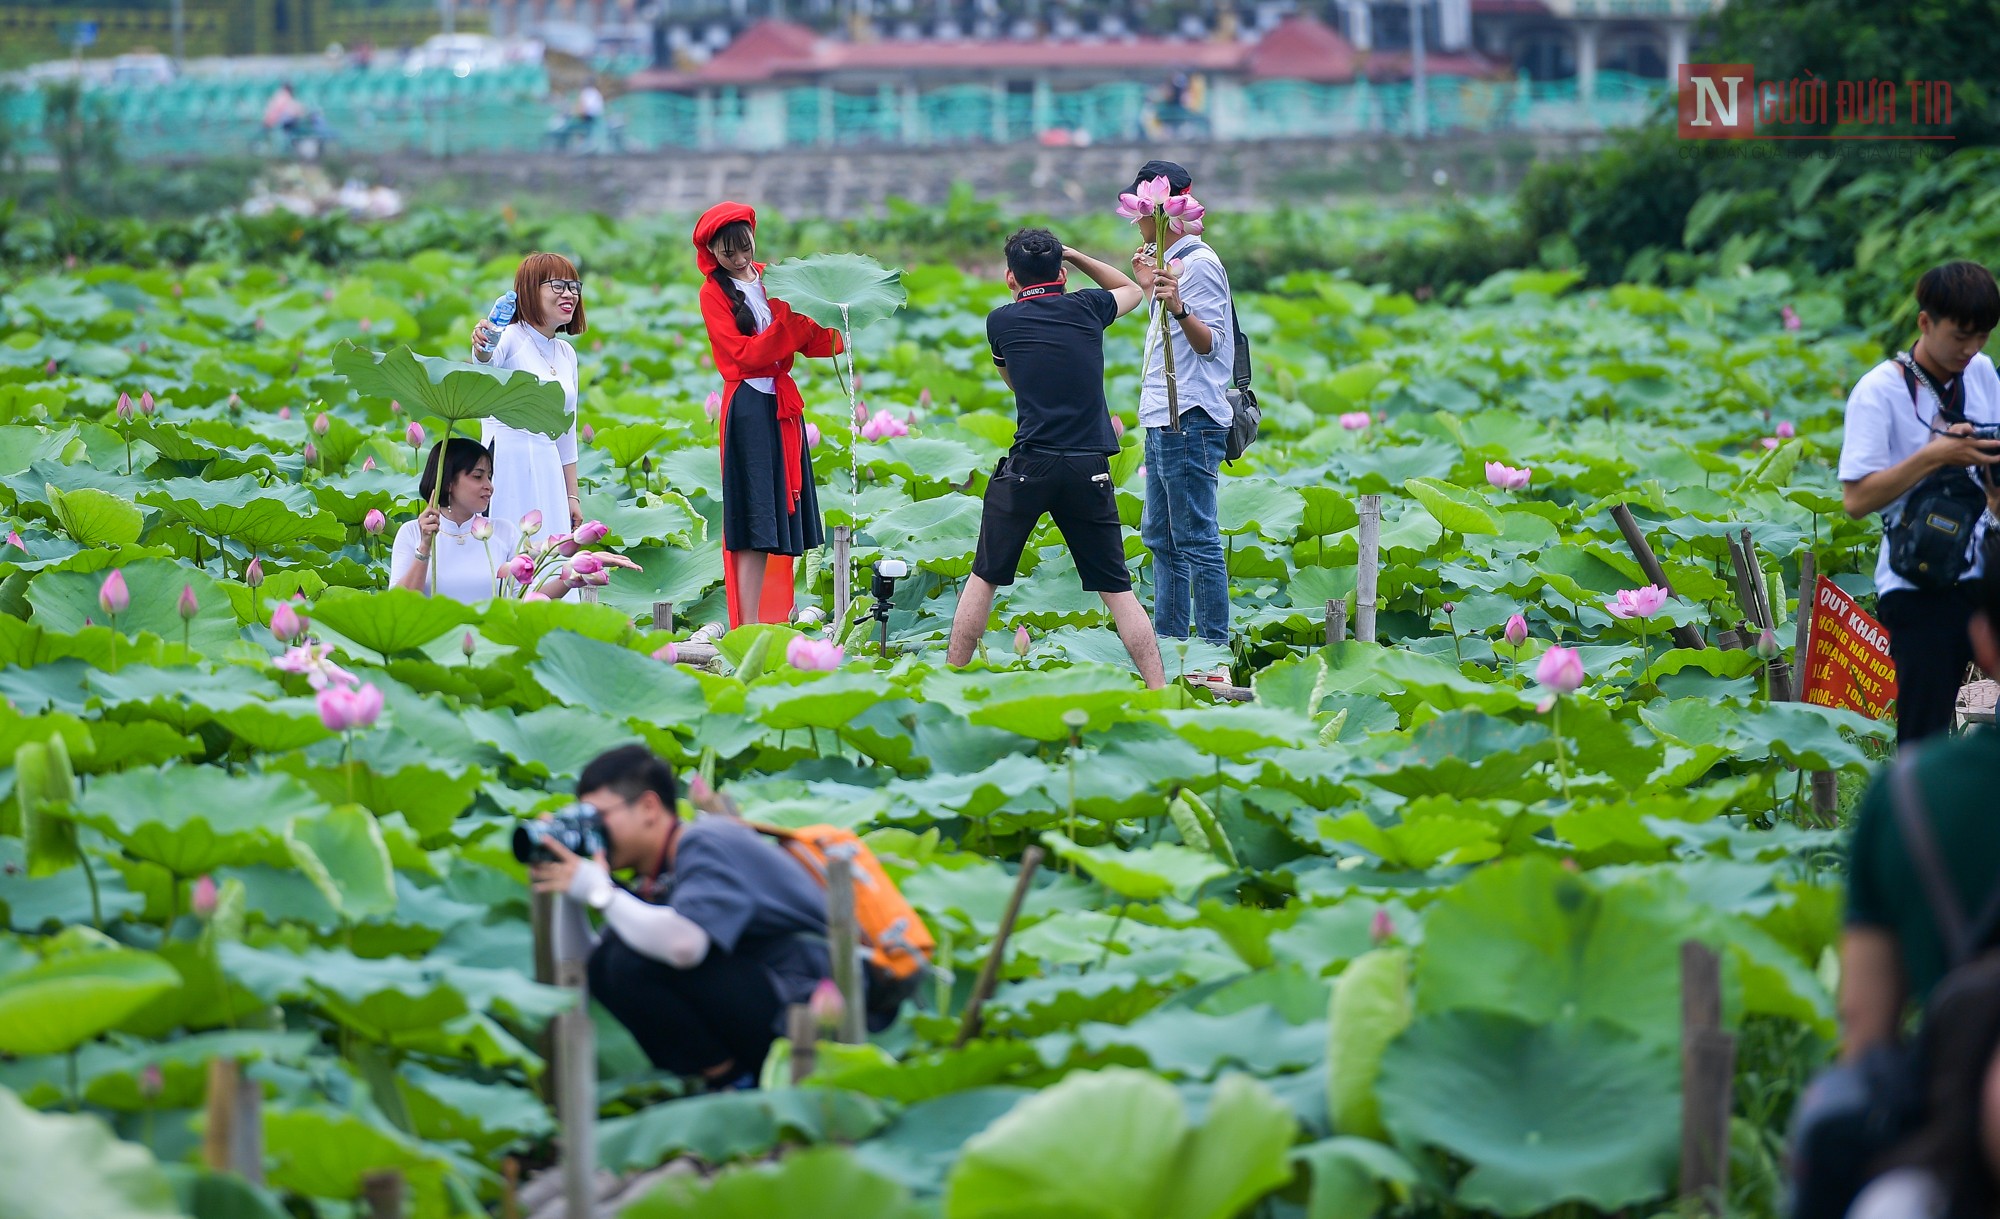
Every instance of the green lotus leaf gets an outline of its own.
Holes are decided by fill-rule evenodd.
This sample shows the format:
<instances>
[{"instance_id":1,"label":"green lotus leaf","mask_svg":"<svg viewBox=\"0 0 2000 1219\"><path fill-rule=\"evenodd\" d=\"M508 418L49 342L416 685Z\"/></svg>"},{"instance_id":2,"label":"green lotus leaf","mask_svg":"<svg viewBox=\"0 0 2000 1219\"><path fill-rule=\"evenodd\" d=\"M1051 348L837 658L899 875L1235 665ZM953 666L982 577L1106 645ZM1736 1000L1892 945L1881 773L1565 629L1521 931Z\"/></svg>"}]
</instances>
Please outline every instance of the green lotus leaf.
<instances>
[{"instance_id":1,"label":"green lotus leaf","mask_svg":"<svg viewBox=\"0 0 2000 1219\"><path fill-rule=\"evenodd\" d=\"M1069 710L1084 711L1089 717L1084 733L1098 732L1116 722L1143 717L1158 698L1136 687L1131 672L1093 664L1054 672L1017 671L973 674L939 673L925 683L924 696L964 715L974 725L996 728L1040 741L1066 740L1070 730L1062 718Z\"/></svg>"},{"instance_id":2,"label":"green lotus leaf","mask_svg":"<svg viewBox=\"0 0 2000 1219\"><path fill-rule=\"evenodd\" d=\"M887 1129L852 1148L855 1159L863 1165L926 1195L939 1193L964 1144L1033 1093L1020 1087L974 1087L915 1103L904 1109Z\"/></svg>"},{"instance_id":3,"label":"green lotus leaf","mask_svg":"<svg viewBox=\"0 0 2000 1219\"><path fill-rule=\"evenodd\" d=\"M638 465L642 459L661 451L665 442L680 430L661 423L641 423L637 424L614 425L597 429L591 442L591 446L604 452L618 467L625 468Z\"/></svg>"},{"instance_id":4,"label":"green lotus leaf","mask_svg":"<svg viewBox=\"0 0 2000 1219\"><path fill-rule=\"evenodd\" d=\"M183 589L192 588L198 604L198 614L186 623L190 645L204 653L220 653L239 635L230 599L207 573L166 559L148 558L119 565L130 595L130 607L116 618L117 631L129 637L148 632L178 644L185 624L177 609ZM35 623L50 631L77 632L88 623L110 625L99 601L99 592L109 571L45 570L28 581L27 598Z\"/></svg>"},{"instance_id":5,"label":"green lotus leaf","mask_svg":"<svg viewBox=\"0 0 2000 1219\"><path fill-rule=\"evenodd\" d=\"M1078 1046L1095 1057L1114 1047L1127 1047L1140 1053L1159 1073L1190 1079L1209 1079L1226 1067L1239 1067L1265 1077L1313 1065L1325 1053L1327 1037L1324 1023L1290 1024L1273 1004L1263 1003L1221 1016L1183 1007L1158 1008L1125 1025L1096 1022L1081 1024L1071 1033L1056 1033L1040 1039L1035 1043L1045 1065L1061 1067Z\"/></svg>"},{"instance_id":6,"label":"green lotus leaf","mask_svg":"<svg viewBox=\"0 0 2000 1219\"><path fill-rule=\"evenodd\" d=\"M1378 948L1353 959L1335 982L1327 1012L1329 1109L1336 1131L1378 1140L1384 1136L1375 1090L1382 1055L1387 1046L1411 1022L1410 953L1403 948Z\"/></svg>"},{"instance_id":7,"label":"green lotus leaf","mask_svg":"<svg viewBox=\"0 0 2000 1219\"><path fill-rule=\"evenodd\" d=\"M965 482L975 473L981 464L980 456L962 442L946 438L913 436L896 438L862 448L860 456L864 468L904 478L915 484L946 484L954 487Z\"/></svg>"},{"instance_id":8,"label":"green lotus leaf","mask_svg":"<svg viewBox=\"0 0 2000 1219\"><path fill-rule=\"evenodd\" d=\"M254 478L247 475L214 482L191 478L171 479L140 494L139 502L159 507L207 534L225 537L255 552L267 552L306 541L333 548L345 538L338 519L320 510L313 494L302 487L266 488Z\"/></svg>"},{"instance_id":9,"label":"green lotus leaf","mask_svg":"<svg viewBox=\"0 0 2000 1219\"><path fill-rule=\"evenodd\" d=\"M33 877L27 874L25 846L20 839L0 837L0 923L22 933L35 933L51 926L90 923L94 909L100 909L107 921L139 913L145 905L143 895L128 891L117 874L99 870L96 876L97 895L94 908L91 880L80 868L68 868L51 876Z\"/></svg>"},{"instance_id":10,"label":"green lotus leaf","mask_svg":"<svg viewBox=\"0 0 2000 1219\"><path fill-rule=\"evenodd\" d=\"M335 735L326 728L319 717L315 699L301 697L268 702L250 701L216 714L214 720L247 745L257 750L272 753L283 753L304 748Z\"/></svg>"},{"instance_id":11,"label":"green lotus leaf","mask_svg":"<svg viewBox=\"0 0 2000 1219\"><path fill-rule=\"evenodd\" d=\"M453 629L477 620L477 614L469 607L448 597L430 597L406 587L371 592L347 588L329 588L312 607L311 616L315 625L324 625L359 647L386 656L422 647Z\"/></svg>"},{"instance_id":12,"label":"green lotus leaf","mask_svg":"<svg viewBox=\"0 0 2000 1219\"><path fill-rule=\"evenodd\" d=\"M144 514L129 501L107 492L91 488L78 488L65 492L50 484L44 488L47 501L60 527L78 542L86 546L100 546L137 543L144 529Z\"/></svg>"},{"instance_id":13,"label":"green lotus leaf","mask_svg":"<svg viewBox=\"0 0 2000 1219\"><path fill-rule=\"evenodd\" d=\"M597 1130L598 1162L616 1172L649 1168L681 1154L691 1154L711 1165L761 1156L787 1138L802 1142L853 1141L864 1138L889 1122L889 1111L880 1101L833 1087L763 1092L719 1093L653 1107L625 1117L604 1121Z\"/></svg>"},{"instance_id":14,"label":"green lotus leaf","mask_svg":"<svg viewBox=\"0 0 2000 1219\"><path fill-rule=\"evenodd\" d=\"M401 1072L400 1089L419 1134L433 1142L464 1141L483 1154L495 1154L513 1142L544 1137L554 1132L554 1120L547 1106L530 1090L502 1083L484 1083L407 1064Z\"/></svg>"},{"instance_id":15,"label":"green lotus leaf","mask_svg":"<svg viewBox=\"0 0 2000 1219\"><path fill-rule=\"evenodd\" d=\"M1417 1169L1391 1147L1367 1138L1337 1137L1299 1147L1292 1154L1293 1162L1309 1168L1312 1180L1312 1191L1306 1219L1372 1219L1384 1210L1385 1193L1394 1193L1399 1199L1406 1197L1417 1180Z\"/></svg>"},{"instance_id":16,"label":"green lotus leaf","mask_svg":"<svg viewBox=\"0 0 2000 1219\"><path fill-rule=\"evenodd\" d=\"M1206 754L1238 759L1259 749L1302 746L1316 737L1316 727L1310 720L1287 709L1261 706L1226 709L1161 710L1154 713L1154 717L1195 748Z\"/></svg>"},{"instance_id":17,"label":"green lotus leaf","mask_svg":"<svg viewBox=\"0 0 2000 1219\"><path fill-rule=\"evenodd\" d=\"M18 1055L65 1053L114 1027L179 984L179 974L156 954L117 946L86 929L74 928L52 942L48 954L40 960L15 958L5 973L0 973L0 1052Z\"/></svg>"},{"instance_id":18,"label":"green lotus leaf","mask_svg":"<svg viewBox=\"0 0 2000 1219\"><path fill-rule=\"evenodd\" d=\"M1187 901L1205 884L1229 873L1230 869L1209 853L1170 843L1160 843L1141 848L1123 849L1113 846L1088 847L1076 844L1061 834L1051 831L1043 833L1041 841L1053 854L1081 866L1108 889L1127 899L1144 901L1174 896Z\"/></svg>"},{"instance_id":19,"label":"green lotus leaf","mask_svg":"<svg viewBox=\"0 0 2000 1219\"><path fill-rule=\"evenodd\" d=\"M402 401L411 409L455 423L492 418L505 424L554 438L566 434L573 422L562 387L554 381L545 382L526 370L504 370L432 356L418 356L407 347L396 347L385 353L374 352L345 340L335 349L332 367L364 395Z\"/></svg>"},{"instance_id":20,"label":"green lotus leaf","mask_svg":"<svg viewBox=\"0 0 2000 1219\"><path fill-rule=\"evenodd\" d=\"M825 675L788 672L758 683L749 693L746 708L762 722L774 729L839 728L849 724L869 708L893 696L894 691L872 672L846 670Z\"/></svg>"},{"instance_id":21,"label":"green lotus leaf","mask_svg":"<svg viewBox=\"0 0 2000 1219\"><path fill-rule=\"evenodd\" d=\"M1433 478L1411 478L1402 485L1446 530L1463 535L1498 535L1501 531L1499 523L1493 518L1482 496Z\"/></svg>"},{"instance_id":22,"label":"green lotus leaf","mask_svg":"<svg viewBox=\"0 0 2000 1219\"><path fill-rule=\"evenodd\" d=\"M631 1219L763 1219L771 1216L811 1214L818 1219L918 1219L929 1212L912 1204L903 1186L863 1166L844 1148L815 1148L785 1157L781 1162L733 1169L705 1182L686 1175L667 1178L656 1190L620 1212Z\"/></svg>"},{"instance_id":23,"label":"green lotus leaf","mask_svg":"<svg viewBox=\"0 0 2000 1219\"><path fill-rule=\"evenodd\" d=\"M145 1147L122 1140L97 1117L36 1113L8 1090L0 1087L0 1176L10 1184L0 1195L0 1219L44 1219L59 1215L89 1216L93 1219L185 1219L165 1174Z\"/></svg>"},{"instance_id":24,"label":"green lotus leaf","mask_svg":"<svg viewBox=\"0 0 2000 1219\"><path fill-rule=\"evenodd\" d=\"M1229 478L1222 481L1217 500L1217 514L1221 532L1226 535L1254 534L1276 541L1287 541L1298 532L1305 516L1305 501L1298 490L1266 479L1252 478Z\"/></svg>"},{"instance_id":25,"label":"green lotus leaf","mask_svg":"<svg viewBox=\"0 0 2000 1219\"><path fill-rule=\"evenodd\" d=\"M1191 1128L1183 1102L1171 1085L1142 1072L1116 1068L1094 1073L1078 1073L1025 1100L968 1142L946 1185L945 1219L1229 1219L1270 1189L1291 1179L1286 1155L1295 1133L1295 1119L1264 1085L1241 1075L1227 1076L1216 1089L1203 1127Z\"/></svg>"},{"instance_id":26,"label":"green lotus leaf","mask_svg":"<svg viewBox=\"0 0 2000 1219\"><path fill-rule=\"evenodd\" d=\"M270 1165L268 1180L272 1186L309 1196L339 1199L358 1198L365 1177L388 1170L399 1170L405 1178L412 1215L445 1215L444 1177L449 1163L433 1148L377 1119L332 1108L301 1108L277 1104L264 1112L264 1138Z\"/></svg>"},{"instance_id":27,"label":"green lotus leaf","mask_svg":"<svg viewBox=\"0 0 2000 1219\"><path fill-rule=\"evenodd\" d=\"M426 840L447 831L474 800L488 776L480 767L454 767L444 758L433 765L420 762L408 765L378 764L363 756L356 766L316 765L303 756L293 756L266 763L275 769L290 773L329 804L355 803L382 818L400 814L413 831Z\"/></svg>"},{"instance_id":28,"label":"green lotus leaf","mask_svg":"<svg viewBox=\"0 0 2000 1219\"><path fill-rule=\"evenodd\" d=\"M694 723L708 712L708 701L700 683L685 670L630 649L594 640L568 631L556 631L543 638L537 646L541 657L529 667L538 682L561 702L610 716L667 727Z\"/></svg>"},{"instance_id":29,"label":"green lotus leaf","mask_svg":"<svg viewBox=\"0 0 2000 1219\"><path fill-rule=\"evenodd\" d=\"M1383 1057L1378 1091L1385 1123L1402 1146L1439 1148L1471 1165L1455 1189L1458 1204L1511 1217L1540 1213L1565 1202L1580 1202L1607 1212L1657 1199L1669 1190L1679 1153L1680 1103L1676 1055L1600 1022L1571 1020L1539 1025L1491 1012L1458 1011L1422 1017L1391 1044Z\"/></svg>"},{"instance_id":30,"label":"green lotus leaf","mask_svg":"<svg viewBox=\"0 0 2000 1219\"><path fill-rule=\"evenodd\" d=\"M786 260L764 272L764 284L771 297L787 302L793 309L825 327L851 333L885 319L907 303L901 270L885 269L871 257L840 252Z\"/></svg>"},{"instance_id":31,"label":"green lotus leaf","mask_svg":"<svg viewBox=\"0 0 2000 1219\"><path fill-rule=\"evenodd\" d=\"M352 922L393 913L397 905L395 876L389 853L374 816L360 807L349 803L317 816L295 820L286 836L286 847L294 863L318 886L326 899Z\"/></svg>"},{"instance_id":32,"label":"green lotus leaf","mask_svg":"<svg viewBox=\"0 0 2000 1219\"><path fill-rule=\"evenodd\" d=\"M249 860L262 845L282 839L293 819L318 815L326 808L311 792L287 776L276 774L229 774L215 767L172 766L161 769L139 769L106 776L92 782L75 804L75 820L112 838L134 855L167 868L177 877L198 877L226 864Z\"/></svg>"}]
</instances>

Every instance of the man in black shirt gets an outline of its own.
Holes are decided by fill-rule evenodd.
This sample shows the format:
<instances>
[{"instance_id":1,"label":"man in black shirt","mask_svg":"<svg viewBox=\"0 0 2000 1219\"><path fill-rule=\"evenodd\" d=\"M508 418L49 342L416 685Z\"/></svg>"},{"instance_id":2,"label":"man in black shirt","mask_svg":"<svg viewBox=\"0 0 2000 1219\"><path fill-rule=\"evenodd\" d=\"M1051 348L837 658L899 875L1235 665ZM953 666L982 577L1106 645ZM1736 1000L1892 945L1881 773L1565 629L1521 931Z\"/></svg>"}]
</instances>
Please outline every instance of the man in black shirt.
<instances>
[{"instance_id":1,"label":"man in black shirt","mask_svg":"<svg viewBox=\"0 0 2000 1219\"><path fill-rule=\"evenodd\" d=\"M1021 554L1044 514L1053 518L1075 562L1085 590L1100 593L1147 687L1164 686L1163 666L1151 622L1132 591L1108 458L1119 450L1103 389L1103 331L1142 301L1142 289L1116 268L1065 247L1046 229L1017 232L1006 244L1007 283L1016 300L990 313L987 328L994 361L1017 401L1017 431L1013 448L994 470L987 488L976 556L954 617L947 662L956 667L969 662L989 620L997 588L1013 584ZM1068 294L1066 263L1075 266L1101 286Z\"/></svg>"}]
</instances>

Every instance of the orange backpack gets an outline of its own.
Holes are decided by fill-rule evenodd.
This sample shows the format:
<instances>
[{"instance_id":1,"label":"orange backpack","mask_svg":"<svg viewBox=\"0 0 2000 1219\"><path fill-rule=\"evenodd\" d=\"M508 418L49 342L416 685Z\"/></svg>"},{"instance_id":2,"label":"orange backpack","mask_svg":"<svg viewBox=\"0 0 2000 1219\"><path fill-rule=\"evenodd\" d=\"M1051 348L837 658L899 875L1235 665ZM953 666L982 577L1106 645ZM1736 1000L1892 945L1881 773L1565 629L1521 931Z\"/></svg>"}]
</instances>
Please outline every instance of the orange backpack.
<instances>
[{"instance_id":1,"label":"orange backpack","mask_svg":"<svg viewBox=\"0 0 2000 1219\"><path fill-rule=\"evenodd\" d=\"M855 921L859 942L868 949L871 966L896 982L910 981L933 957L936 945L932 934L865 843L849 829L823 824L793 829L746 821L751 828L779 840L785 850L807 868L823 888L826 883L826 866L830 850L850 848L855 887Z\"/></svg>"}]
</instances>

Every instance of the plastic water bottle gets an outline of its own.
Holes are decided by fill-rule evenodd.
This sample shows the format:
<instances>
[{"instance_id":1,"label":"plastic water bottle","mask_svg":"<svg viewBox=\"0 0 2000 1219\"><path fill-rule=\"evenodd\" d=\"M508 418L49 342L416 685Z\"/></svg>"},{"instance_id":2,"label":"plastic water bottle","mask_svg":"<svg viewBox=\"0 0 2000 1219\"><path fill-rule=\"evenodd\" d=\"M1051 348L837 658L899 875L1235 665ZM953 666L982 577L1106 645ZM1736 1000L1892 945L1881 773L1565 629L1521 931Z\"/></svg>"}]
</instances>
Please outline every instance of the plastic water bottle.
<instances>
[{"instance_id":1,"label":"plastic water bottle","mask_svg":"<svg viewBox=\"0 0 2000 1219\"><path fill-rule=\"evenodd\" d=\"M487 318L490 329L496 333L495 341L480 345L481 352L490 353L497 342L497 333L515 321L517 299L515 291L509 290L497 298Z\"/></svg>"}]
</instances>

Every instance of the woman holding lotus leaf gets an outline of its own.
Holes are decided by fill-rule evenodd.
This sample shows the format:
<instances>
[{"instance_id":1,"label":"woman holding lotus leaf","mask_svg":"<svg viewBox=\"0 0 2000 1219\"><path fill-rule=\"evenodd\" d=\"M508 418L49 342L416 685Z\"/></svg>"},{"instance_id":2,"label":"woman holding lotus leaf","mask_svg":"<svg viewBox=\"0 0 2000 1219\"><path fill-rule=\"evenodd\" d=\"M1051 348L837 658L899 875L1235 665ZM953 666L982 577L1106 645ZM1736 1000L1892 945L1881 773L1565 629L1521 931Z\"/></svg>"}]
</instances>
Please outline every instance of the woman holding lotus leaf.
<instances>
[{"instance_id":1,"label":"woman holding lotus leaf","mask_svg":"<svg viewBox=\"0 0 2000 1219\"><path fill-rule=\"evenodd\" d=\"M577 552L579 547L601 540L608 532L598 522L586 522L573 533L537 543L542 521L532 511L524 528L486 515L495 497L492 452L470 437L453 437L432 447L418 488L427 506L417 519L403 523L395 538L390 586L429 592L472 604L513 590L554 600L583 585L606 583L611 567L638 568L632 560L610 553Z\"/></svg>"},{"instance_id":2,"label":"woman holding lotus leaf","mask_svg":"<svg viewBox=\"0 0 2000 1219\"><path fill-rule=\"evenodd\" d=\"M830 357L843 348L840 334L809 319L765 291L754 241L755 211L747 205L725 201L704 212L691 235L704 281L699 298L716 368L724 380L720 410L724 568L729 624L788 621L793 604L793 559L824 543L824 535L803 421L803 399L789 372L796 356Z\"/></svg>"}]
</instances>

